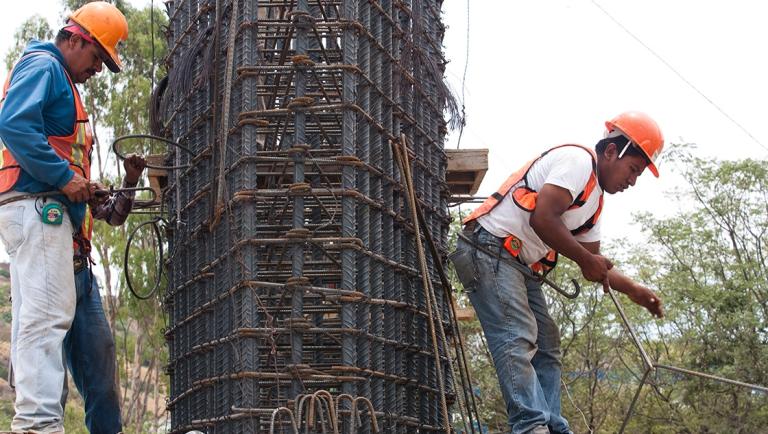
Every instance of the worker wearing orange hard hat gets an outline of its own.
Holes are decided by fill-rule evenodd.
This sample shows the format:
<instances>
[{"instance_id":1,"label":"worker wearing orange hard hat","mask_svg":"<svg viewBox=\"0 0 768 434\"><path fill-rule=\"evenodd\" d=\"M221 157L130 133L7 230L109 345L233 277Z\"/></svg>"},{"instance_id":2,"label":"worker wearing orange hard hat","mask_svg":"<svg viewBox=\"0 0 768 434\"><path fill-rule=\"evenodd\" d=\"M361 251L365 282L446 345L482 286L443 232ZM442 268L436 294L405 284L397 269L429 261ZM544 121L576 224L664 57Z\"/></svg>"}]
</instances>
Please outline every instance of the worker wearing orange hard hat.
<instances>
[{"instance_id":1,"label":"worker wearing orange hard hat","mask_svg":"<svg viewBox=\"0 0 768 434\"><path fill-rule=\"evenodd\" d=\"M510 176L503 185L464 220L464 229L450 258L479 318L494 361L509 417L509 426L513 433L572 433L560 410L561 353L559 329L549 314L538 273L546 273L554 267L560 254L574 260L587 280L608 285L623 293L657 317L663 316L661 300L653 291L622 274L600 252L601 215L604 195L619 193L634 185L646 168L658 178L657 161L665 143L657 122L644 113L630 110L606 122L605 137L597 143L594 149L572 144L557 146L536 157Z\"/></svg>"},{"instance_id":2,"label":"worker wearing orange hard hat","mask_svg":"<svg viewBox=\"0 0 768 434\"><path fill-rule=\"evenodd\" d=\"M12 302L11 360L16 397L12 431L63 432L63 408L62 399L68 362L79 389L87 375L89 387L81 391L86 403L86 419L91 432L117 432L121 430L119 408L114 380L114 342L103 312L98 292L82 286L79 279L87 273L90 281L89 256L94 207L104 205L94 201L99 184L90 180L90 159L93 141L89 118L76 85L84 82L101 71L104 64L113 72L119 72L122 66L119 56L120 44L128 38L128 26L125 17L114 5L103 1L89 2L71 14L53 42L31 41L11 71L5 84L0 109L0 235L10 257ZM74 359L66 345L78 316L88 324L87 334L80 338L88 343ZM102 354L107 366L95 366L81 359L84 353ZM107 428L94 428L89 421L108 416L114 419ZM98 300L95 304L81 308L81 300ZM93 385L104 386L102 392ZM62 359L64 352L69 362Z\"/></svg>"}]
</instances>

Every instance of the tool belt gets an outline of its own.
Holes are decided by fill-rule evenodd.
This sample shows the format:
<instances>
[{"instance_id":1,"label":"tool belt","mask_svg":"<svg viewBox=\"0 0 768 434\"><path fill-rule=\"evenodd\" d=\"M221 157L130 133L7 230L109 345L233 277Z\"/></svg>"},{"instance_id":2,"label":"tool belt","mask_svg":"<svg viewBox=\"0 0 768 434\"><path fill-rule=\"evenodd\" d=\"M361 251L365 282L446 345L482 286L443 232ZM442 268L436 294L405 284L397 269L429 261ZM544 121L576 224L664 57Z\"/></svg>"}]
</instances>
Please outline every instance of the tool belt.
<instances>
[{"instance_id":1,"label":"tool belt","mask_svg":"<svg viewBox=\"0 0 768 434\"><path fill-rule=\"evenodd\" d=\"M479 251L489 256L514 267L529 278L543 282L565 297L571 299L577 298L580 293L580 287L575 279L570 279L574 286L574 291L569 293L546 277L546 273L540 273L528 266L518 257L519 251L522 246L522 242L514 236L504 238L496 237L501 241L504 248L513 257L511 258L501 254L503 252L494 252L487 248L477 243L472 235L476 229L478 224L474 220L467 223L464 227L463 231L458 233L458 237ZM519 241L520 245L517 249L517 254L510 251L507 245L511 243L513 248L515 242L509 238L512 238Z\"/></svg>"},{"instance_id":2,"label":"tool belt","mask_svg":"<svg viewBox=\"0 0 768 434\"><path fill-rule=\"evenodd\" d=\"M559 256L555 250L550 250L547 255L534 264L529 265L523 262L519 255L523 246L523 241L514 235L510 235L505 238L496 237L502 241L502 245L507 252L521 264L531 269L534 273L546 276L556 266ZM478 224L475 219L465 225L465 232L470 234L473 233Z\"/></svg>"},{"instance_id":3,"label":"tool belt","mask_svg":"<svg viewBox=\"0 0 768 434\"><path fill-rule=\"evenodd\" d=\"M82 271L88 267L89 263L89 258L86 256L80 255L76 255L73 257L74 273L76 274Z\"/></svg>"}]
</instances>

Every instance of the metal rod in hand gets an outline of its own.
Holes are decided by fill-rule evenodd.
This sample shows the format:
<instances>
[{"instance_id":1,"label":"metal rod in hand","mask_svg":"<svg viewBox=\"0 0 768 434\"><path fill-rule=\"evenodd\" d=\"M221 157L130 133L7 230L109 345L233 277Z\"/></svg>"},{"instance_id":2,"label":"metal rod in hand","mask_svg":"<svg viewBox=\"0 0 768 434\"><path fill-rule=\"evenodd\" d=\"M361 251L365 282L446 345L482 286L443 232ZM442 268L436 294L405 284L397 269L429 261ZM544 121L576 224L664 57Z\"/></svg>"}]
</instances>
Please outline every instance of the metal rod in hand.
<instances>
[{"instance_id":1,"label":"metal rod in hand","mask_svg":"<svg viewBox=\"0 0 768 434\"><path fill-rule=\"evenodd\" d=\"M653 370L655 366L646 352L638 338L633 328L630 324L623 309L614 292L606 281L604 284L604 289L609 295L617 309L624 324L634 344L640 353L644 364L647 370Z\"/></svg>"},{"instance_id":2,"label":"metal rod in hand","mask_svg":"<svg viewBox=\"0 0 768 434\"><path fill-rule=\"evenodd\" d=\"M632 400L629 408L618 433L619 434L623 434L624 431L628 423L634 412L634 410L642 389L646 382L648 376L651 371L650 369L646 369L639 385L636 391Z\"/></svg>"},{"instance_id":3,"label":"metal rod in hand","mask_svg":"<svg viewBox=\"0 0 768 434\"><path fill-rule=\"evenodd\" d=\"M653 364L657 368L698 377L747 388L765 393L768 393L768 387L747 383L699 372L681 368L662 364Z\"/></svg>"}]
</instances>

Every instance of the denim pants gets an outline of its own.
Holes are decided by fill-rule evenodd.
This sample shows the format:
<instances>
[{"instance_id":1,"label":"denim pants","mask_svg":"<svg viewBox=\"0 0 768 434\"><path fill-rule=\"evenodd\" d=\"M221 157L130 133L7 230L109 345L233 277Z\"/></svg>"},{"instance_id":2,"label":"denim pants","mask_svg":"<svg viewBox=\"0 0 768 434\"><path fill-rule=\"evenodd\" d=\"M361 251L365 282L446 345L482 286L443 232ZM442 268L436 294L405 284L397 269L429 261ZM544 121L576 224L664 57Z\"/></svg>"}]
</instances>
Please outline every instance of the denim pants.
<instances>
[{"instance_id":1,"label":"denim pants","mask_svg":"<svg viewBox=\"0 0 768 434\"><path fill-rule=\"evenodd\" d=\"M41 432L63 432L63 410L60 399L65 377L65 368L62 358L63 340L74 318L76 294L74 278L72 236L73 228L69 218L64 218L61 225L43 225L35 199L25 199L0 206L0 236L10 258L12 307L11 362L14 368L15 400L15 413L11 426L12 430L33 430ZM0 200L15 196L16 191L0 195Z\"/></svg>"},{"instance_id":2,"label":"denim pants","mask_svg":"<svg viewBox=\"0 0 768 434\"><path fill-rule=\"evenodd\" d=\"M561 361L559 328L550 317L540 282L527 277L515 266L482 252L463 240L459 238L456 251L451 254L451 259L481 323L496 369L502 393L506 403L510 427L513 433L571 433L567 421L561 416L560 395ZM477 244L514 262L513 257L502 248L503 240L492 235L478 224L472 234L464 233Z\"/></svg>"},{"instance_id":3,"label":"denim pants","mask_svg":"<svg viewBox=\"0 0 768 434\"><path fill-rule=\"evenodd\" d=\"M92 275L89 266L75 274L77 297L76 309L73 324L64 339L64 353L74 382L84 401L85 407L85 421L90 434L115 434L122 430L119 400L115 373L116 367L114 340L103 309L98 283Z\"/></svg>"}]
</instances>

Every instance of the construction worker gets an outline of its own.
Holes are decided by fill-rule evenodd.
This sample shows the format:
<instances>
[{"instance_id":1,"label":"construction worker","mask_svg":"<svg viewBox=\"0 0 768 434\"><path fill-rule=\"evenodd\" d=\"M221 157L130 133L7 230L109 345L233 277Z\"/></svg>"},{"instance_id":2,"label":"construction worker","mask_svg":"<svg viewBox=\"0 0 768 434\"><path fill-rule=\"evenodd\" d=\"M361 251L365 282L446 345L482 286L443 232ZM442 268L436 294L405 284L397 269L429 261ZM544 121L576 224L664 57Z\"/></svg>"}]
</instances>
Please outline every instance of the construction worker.
<instances>
[{"instance_id":1,"label":"construction worker","mask_svg":"<svg viewBox=\"0 0 768 434\"><path fill-rule=\"evenodd\" d=\"M606 137L598 142L594 150L576 145L565 145L553 148L539 156L511 175L498 190L464 220L464 229L450 258L480 320L495 366L508 413L510 427L513 433L572 433L560 410L561 353L558 327L550 317L539 279L533 272L545 272L555 265L559 253L576 262L586 280L612 286L659 318L663 315L661 300L653 291L622 274L600 252L600 219L604 193L615 194L635 185L636 180L647 168L658 178L656 161L663 148L663 136L656 122L642 112L625 112L606 123Z\"/></svg>"},{"instance_id":2,"label":"construction worker","mask_svg":"<svg viewBox=\"0 0 768 434\"><path fill-rule=\"evenodd\" d=\"M127 20L117 8L107 2L90 2L74 12L53 42L31 41L6 82L0 115L0 137L2 144L0 167L0 217L0 236L10 257L11 267L12 311L11 357L16 392L15 413L11 426L12 430L44 432L63 432L63 409L61 400L65 377L63 346L65 335L72 324L76 309L75 261L89 254L92 218L86 207L99 186L90 181L90 158L93 142L88 117L75 84L84 82L101 71L103 63L115 74L122 69L117 47L128 35ZM44 198L43 192L58 192L62 194ZM89 379L99 372L88 372Z\"/></svg>"}]
</instances>

